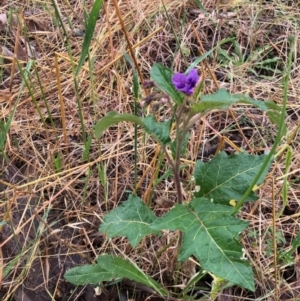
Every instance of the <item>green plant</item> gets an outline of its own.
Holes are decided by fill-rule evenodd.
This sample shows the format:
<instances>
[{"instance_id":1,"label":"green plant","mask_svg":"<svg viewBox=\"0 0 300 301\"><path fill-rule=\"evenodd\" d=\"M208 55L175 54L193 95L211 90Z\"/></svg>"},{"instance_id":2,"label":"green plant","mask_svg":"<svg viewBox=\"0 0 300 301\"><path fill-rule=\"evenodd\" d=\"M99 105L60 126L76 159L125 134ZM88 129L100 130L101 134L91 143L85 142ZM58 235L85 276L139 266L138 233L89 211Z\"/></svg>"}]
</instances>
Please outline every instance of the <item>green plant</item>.
<instances>
[{"instance_id":1,"label":"green plant","mask_svg":"<svg viewBox=\"0 0 300 301\"><path fill-rule=\"evenodd\" d=\"M158 99L161 97L163 103L172 109L173 115L171 119L160 122L152 115L143 118L129 114L120 114L114 111L108 114L95 125L95 137L100 137L104 130L121 121L128 121L139 125L160 144L168 162L176 184L178 200L176 206L165 215L159 218L151 210L137 195L133 194L117 208L108 213L104 218L99 230L107 234L109 238L119 236L126 236L133 247L137 246L146 235L158 234L165 229L179 232L178 261L185 261L191 256L195 256L199 260L201 267L228 284L236 284L250 290L254 290L254 283L252 270L248 262L244 257L242 247L239 241L239 233L245 229L248 223L235 217L235 208L229 205L230 200L243 200L239 207L245 201L258 199L251 189L245 196L248 187L262 183L271 163L270 157L265 155L256 156L244 152L228 156L223 151L209 162L205 163L200 161L196 163L194 176L196 186L193 200L189 203L183 203L180 176L181 163L180 159L184 152L189 138L189 131L199 118L213 109L227 109L230 105L242 103L250 104L263 110L271 117L280 116L280 108L273 103L254 100L246 96L237 94L233 95L222 89L211 95L199 95L195 99L192 95L198 78L195 69L191 69L187 74L186 79L184 74L180 74L177 81L172 71L157 63L151 70L151 78L158 89L164 93L160 95L158 91L148 97L145 102L150 103L152 98ZM125 277L138 281L155 289L161 294L166 294L165 290L147 276L139 277L141 271L134 264L127 260L123 261L119 258L111 255L102 255L97 259L97 264L71 269L65 274L65 278L69 281L77 284L96 283L121 277ZM171 139L171 124L175 122L175 139ZM126 273L118 270L122 264L126 265ZM279 125L278 118L270 118L275 122ZM105 265L109 259L111 265Z\"/></svg>"},{"instance_id":2,"label":"green plant","mask_svg":"<svg viewBox=\"0 0 300 301\"><path fill-rule=\"evenodd\" d=\"M203 275L204 270L213 276L214 280L211 294L212 298L224 287L238 285L251 291L255 290L253 272L240 242L240 233L247 227L248 222L239 219L235 216L246 201L252 201L258 199L253 190L254 186L262 183L271 164L275 150L284 132L284 115L286 100L282 109L271 101L260 101L241 94L231 94L223 89L209 95L201 95L201 87L195 66L214 50L211 50L194 61L184 74L178 73L174 75L173 71L160 64L155 64L151 70L151 84L156 90L143 100L145 105L158 100L160 105L172 110L172 116L169 120L158 121L154 115L140 117L133 114L122 114L115 112L110 112L95 125L95 135L98 139L107 128L120 122L131 122L142 128L159 144L169 166L168 176L173 176L177 192L177 204L165 215L158 218L148 205L133 192L127 200L104 216L99 231L105 233L110 238L121 236L127 237L132 247L136 247L147 235L159 235L163 230L178 231L178 261L185 261L193 255L199 262L201 269L187 285L179 297L184 297L190 286L195 284ZM213 110L225 110L236 104L245 104L254 106L264 111L271 121L279 127L278 135L272 148L268 155L254 155L243 152L228 156L224 151L220 153L207 163L196 161L194 174L195 182L195 190L192 201L184 203L180 174L182 169L181 158L184 154L189 138L189 131L201 117ZM127 278L150 287L162 295L172 294L140 269L129 259L123 259L113 255L101 254L94 265L87 265L70 269L64 276L66 280L77 285L92 284L122 278ZM235 207L230 205L232 200L238 200ZM175 135L172 135L173 124L175 129Z\"/></svg>"}]
</instances>

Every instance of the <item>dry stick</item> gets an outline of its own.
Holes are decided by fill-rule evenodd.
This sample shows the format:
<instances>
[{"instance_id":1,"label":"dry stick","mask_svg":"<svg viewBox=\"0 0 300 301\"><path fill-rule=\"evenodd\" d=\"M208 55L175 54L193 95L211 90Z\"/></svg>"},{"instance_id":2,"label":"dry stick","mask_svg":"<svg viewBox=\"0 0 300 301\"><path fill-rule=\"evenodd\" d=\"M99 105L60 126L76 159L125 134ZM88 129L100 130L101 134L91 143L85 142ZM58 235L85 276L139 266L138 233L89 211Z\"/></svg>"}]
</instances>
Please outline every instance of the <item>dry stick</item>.
<instances>
[{"instance_id":1,"label":"dry stick","mask_svg":"<svg viewBox=\"0 0 300 301\"><path fill-rule=\"evenodd\" d=\"M70 10L71 10L78 20L80 20L81 19L79 15L77 14L75 10L69 2L68 0L63 0Z\"/></svg>"},{"instance_id":2,"label":"dry stick","mask_svg":"<svg viewBox=\"0 0 300 301\"><path fill-rule=\"evenodd\" d=\"M230 139L225 136L221 136L221 140L219 144L215 153L215 155L217 155L223 147L224 146L224 142L228 143L230 146L238 152L242 152L242 151L239 147L235 145L235 143L230 140Z\"/></svg>"},{"instance_id":3,"label":"dry stick","mask_svg":"<svg viewBox=\"0 0 300 301\"><path fill-rule=\"evenodd\" d=\"M133 47L132 46L126 29L123 21L122 16L120 12L118 4L116 0L113 0L114 7L115 7L118 18L127 42L128 46L131 56L132 59L139 76L141 82L146 96L148 95L148 91L147 90L144 86L144 81L143 76L137 62L135 55L133 51ZM158 146L157 145L156 149L159 148L158 151L160 151L160 147ZM152 176L153 180L155 179ZM148 188L152 186L148 185L150 186ZM149 192L149 189L148 190Z\"/></svg>"},{"instance_id":4,"label":"dry stick","mask_svg":"<svg viewBox=\"0 0 300 301\"><path fill-rule=\"evenodd\" d=\"M214 83L219 90L219 85L217 81L216 77L214 73L211 69L206 59L203 60L205 66L208 70ZM205 53L205 50L202 43L197 31L193 24L191 24L194 32L196 36L200 49L199 54L202 55ZM201 68L202 66L202 61L201 63ZM204 71L204 68L203 69Z\"/></svg>"},{"instance_id":5,"label":"dry stick","mask_svg":"<svg viewBox=\"0 0 300 301\"><path fill-rule=\"evenodd\" d=\"M63 100L61 85L60 74L58 63L57 55L55 55L55 64L56 72L57 84L59 99L61 115L61 119L62 123L64 140L67 154L68 154L68 143L66 126L65 109L64 103Z\"/></svg>"},{"instance_id":6,"label":"dry stick","mask_svg":"<svg viewBox=\"0 0 300 301\"><path fill-rule=\"evenodd\" d=\"M123 21L122 16L120 12L117 0L113 0L114 7L115 7L118 18L127 42L133 62L138 73L142 85L144 84L144 80L140 69L137 62L129 37ZM147 91L144 87L145 93L147 96Z\"/></svg>"},{"instance_id":7,"label":"dry stick","mask_svg":"<svg viewBox=\"0 0 300 301\"><path fill-rule=\"evenodd\" d=\"M119 177L118 179L119 173L119 156L120 143L117 143L116 146L116 150L115 150L117 155L116 156L115 160L116 160L115 177L114 194L115 204L119 203L118 202L119 195L118 191L118 187ZM117 137L116 141L120 141L119 135L119 131L120 127L118 124L118 130Z\"/></svg>"},{"instance_id":8,"label":"dry stick","mask_svg":"<svg viewBox=\"0 0 300 301\"><path fill-rule=\"evenodd\" d=\"M150 167L144 172L142 177L138 183L136 190L141 184L146 174L151 170L153 170L152 166L155 166L157 159L158 156L162 148L162 150L163 150L167 160L172 169L174 170L174 166L173 161L169 155L165 146L163 145L156 145L155 152L155 154L150 164ZM146 192L145 193L143 198L148 205L150 202L148 198L150 197L150 194L153 182L154 182L156 174L154 171L151 178ZM159 163L158 161L156 169L157 168L158 168ZM172 131L174 127L173 128L173 124L171 130Z\"/></svg>"}]
</instances>

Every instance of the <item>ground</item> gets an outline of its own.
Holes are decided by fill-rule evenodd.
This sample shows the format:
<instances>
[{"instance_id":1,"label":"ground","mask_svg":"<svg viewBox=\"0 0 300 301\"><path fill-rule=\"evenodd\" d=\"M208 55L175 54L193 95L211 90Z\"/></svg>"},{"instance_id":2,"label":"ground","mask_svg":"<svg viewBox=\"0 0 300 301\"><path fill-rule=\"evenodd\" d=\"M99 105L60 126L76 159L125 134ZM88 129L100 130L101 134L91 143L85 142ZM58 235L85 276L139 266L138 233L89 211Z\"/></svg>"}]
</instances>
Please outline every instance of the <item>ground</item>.
<instances>
[{"instance_id":1,"label":"ground","mask_svg":"<svg viewBox=\"0 0 300 301\"><path fill-rule=\"evenodd\" d=\"M127 281L101 284L101 292L97 295L93 286L75 287L64 280L64 272L70 268L93 262L98 254L109 253L129 257L149 275L173 292L174 297L165 300L179 300L176 296L197 269L192 263L178 272L173 272L173 261L176 243L175 234L166 232L160 237L148 237L134 250L125 238L107 239L98 229L104 215L127 199L134 186L134 126L125 122L110 128L99 140L94 137L93 125L111 110L123 113L134 112L133 75L131 64L124 57L131 54L113 1L104 1L96 25L88 56L77 78L74 73L80 57L85 33L85 20L93 5L93 1L3 1L0 10L0 37L2 49L0 72L0 127L0 205L1 231L0 258L1 300L87 300L164 300L147 287ZM288 80L286 122L287 130L282 139L267 179L258 190L259 200L245 205L239 215L251 224L243 234L243 244L254 271L256 289L254 293L235 287L224 289L216 296L217 300L300 300L300 271L297 245L289 263L279 256L290 249L299 229L300 176L299 137L300 96L299 48L300 10L298 1L240 1L124 0L117 3L140 70L140 82L149 80L149 70L153 64L159 62L178 72L183 72L195 58L210 50L224 39L231 38L196 67L204 82L203 93L210 93L222 87L231 93L242 93L261 100L271 100L279 105L283 105L285 71L289 53L293 51L293 65ZM191 137L184 162L188 165L181 174L184 181L193 175L194 160L208 161L219 149L220 142L224 140L223 149L230 154L241 148L254 155L268 152L277 135L277 128L269 122L264 113L250 106L235 106L227 111L215 111L203 117L191 130ZM167 163L152 139L139 130L138 135L137 169L138 173L137 194L160 216L174 205L176 193L172 176L156 185L155 181L167 168ZM212 278L208 275L196 285L197 299L208 300ZM141 104L147 93L141 86L138 102L138 114L145 115L150 108L143 108ZM191 187L186 184L183 197L188 201L191 195ZM169 112L160 112L161 119L167 116ZM291 37L295 39L295 47L291 49ZM276 233L272 230L275 222Z\"/></svg>"}]
</instances>

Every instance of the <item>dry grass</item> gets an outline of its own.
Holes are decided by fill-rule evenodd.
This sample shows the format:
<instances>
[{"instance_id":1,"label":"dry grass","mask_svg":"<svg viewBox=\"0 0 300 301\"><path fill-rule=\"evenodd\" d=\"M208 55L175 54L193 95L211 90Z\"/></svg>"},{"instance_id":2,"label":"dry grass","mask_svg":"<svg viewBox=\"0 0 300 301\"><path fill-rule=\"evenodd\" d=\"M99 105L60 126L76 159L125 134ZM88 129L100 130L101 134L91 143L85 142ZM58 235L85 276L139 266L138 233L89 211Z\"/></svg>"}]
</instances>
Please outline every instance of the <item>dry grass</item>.
<instances>
[{"instance_id":1,"label":"dry grass","mask_svg":"<svg viewBox=\"0 0 300 301\"><path fill-rule=\"evenodd\" d=\"M5 157L1 158L0 189L1 220L7 223L2 226L1 257L4 265L0 264L1 300L109 300L117 297L116 286L123 299L144 300L152 294L142 287L134 287L128 282L104 289L106 293L95 299L92 288L77 289L73 295L69 292L73 287L63 281L64 269L92 261L100 253L114 253L129 256L145 271L171 290L174 283L182 289L191 275L185 272L173 273L176 241L172 233L165 233L160 238L148 237L134 251L125 239L106 240L97 230L104 214L125 200L134 186L134 126L125 122L109 129L99 141L92 139L88 154L84 154L85 144L80 118L81 111L87 138L91 135L94 123L110 111L133 112L132 69L122 56L128 48L112 3L108 0L99 18L90 50L92 70L86 62L80 74L76 95L72 66L79 60L83 39L84 9L80 0L56 1L68 35L65 37L51 2L25 1L5 1L0 9L0 38L3 49L2 76L0 86L0 112L2 121L7 121L16 103L17 106L4 149ZM283 97L283 72L289 50L288 35L298 36L300 24L300 9L295 2L269 1L202 1L210 16L206 17L193 1L168 0L164 2L176 32L182 32L181 45L185 55L175 51L176 41L166 17L161 1L125 1L118 3L144 79L148 79L150 67L157 61L182 72L196 56L216 45L221 39L234 36L245 58L228 60L217 53L199 68L205 77L205 92L210 92L222 87L233 93L246 93L256 99L270 99L281 105ZM258 202L246 205L241 215L251 225L244 235L243 242L255 273L257 290L254 294L235 288L227 289L219 296L219 300L274 300L274 253L271 248L272 240L272 206L278 214L283 205L282 192L284 176L289 182L286 208L276 221L276 229L286 241L278 242L277 250L288 250L294 237L298 232L300 196L300 138L298 133L300 102L299 43L297 39L290 78L288 96L287 124L288 132L281 144L291 146L292 158L288 171L285 162L285 152L276 158L267 181L259 190L260 198ZM252 153L260 153L269 149L277 131L262 113L249 107L234 108L229 112L215 112L205 117L192 129L187 159L189 166L182 176L189 179L193 171L192 161L198 158L206 160L213 155L222 136ZM176 195L173 180L169 179L153 187L157 169L161 174L166 168L164 159L159 164L159 155L153 141L139 132L138 164L139 186L138 193L145 201L149 201L158 215L163 214L173 205ZM278 263L277 268L280 300L300 300L300 269L296 250L293 264L289 266ZM19 59L23 68L34 57L34 64L29 71L28 84L21 90L22 75L15 63L14 56ZM199 297L207 295L211 279L207 278L201 285ZM278 56L278 61L269 65L272 70L263 69L259 63ZM222 47L232 58L236 50L230 43ZM11 27L7 27L4 14L12 19ZM185 187L185 198L190 199L190 190ZM87 1L85 9L90 10L93 1ZM99 170L104 170L104 181L100 179ZM225 144L225 151L234 152L229 145ZM217 85L209 72L209 68L217 79ZM180 27L186 13L186 23ZM82 104L79 111L77 100Z\"/></svg>"}]
</instances>

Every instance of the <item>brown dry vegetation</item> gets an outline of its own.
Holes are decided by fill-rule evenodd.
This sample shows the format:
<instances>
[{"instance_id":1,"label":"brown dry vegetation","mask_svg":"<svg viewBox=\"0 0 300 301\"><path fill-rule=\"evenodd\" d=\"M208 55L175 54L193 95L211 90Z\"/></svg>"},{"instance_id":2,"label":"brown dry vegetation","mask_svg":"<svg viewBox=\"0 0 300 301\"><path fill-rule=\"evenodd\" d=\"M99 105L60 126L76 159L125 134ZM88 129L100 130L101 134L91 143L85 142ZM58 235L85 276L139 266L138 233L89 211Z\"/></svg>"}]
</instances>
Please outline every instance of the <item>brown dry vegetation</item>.
<instances>
[{"instance_id":1,"label":"brown dry vegetation","mask_svg":"<svg viewBox=\"0 0 300 301\"><path fill-rule=\"evenodd\" d=\"M84 34L84 9L82 0L56 0L67 35L59 24L51 1L4 1L0 9L0 38L2 49L0 93L0 114L2 122L7 122L16 104L16 109L10 128L0 166L0 219L6 223L1 226L0 300L102 300L161 300L145 287L126 281L102 288L102 294L96 296L92 286L75 288L63 280L63 275L68 268L91 262L101 253L111 253L129 257L143 269L171 291L181 290L192 275L193 265L179 272L173 272L176 241L173 233L165 233L160 237L149 237L133 250L125 238L108 240L97 230L104 214L124 201L134 186L134 127L126 122L110 128L99 141L93 138L87 155L84 140L93 135L92 129L95 122L110 111L133 112L132 69L122 55L128 48L112 2L107 0L99 16L90 50L92 66L85 64L78 78L78 95L74 86L73 65L79 60ZM256 99L270 99L281 105L283 100L283 73L289 51L288 36L296 36L292 70L290 76L286 122L288 130L278 151L286 145L291 147L292 157L289 169L285 167L285 151L274 160L267 182L259 190L260 200L244 207L240 215L251 223L243 237L243 244L255 273L256 289L253 293L234 287L220 293L217 300L275 300L275 271L278 275L278 300L300 300L300 271L298 251L293 254L294 263L288 266L279 262L274 270L274 251L272 247L272 206L277 214L283 207L282 192L284 176L288 179L288 202L282 213L276 220L277 231L284 240L277 240L277 251L288 250L299 229L300 213L300 152L298 128L299 124L300 95L299 48L300 10L298 1L224 1L202 0L208 16L199 9L194 1L163 0L177 35L182 31L181 42L182 52L176 50L176 41L160 0L119 1L120 10L144 79L148 80L150 67L157 61L182 72L195 57L209 50L224 38L235 37L241 52L246 58L238 62L238 58L228 61L217 52L198 68L205 78L205 94L222 87L233 93L245 93ZM276 134L276 128L270 124L263 113L250 107L235 107L229 112L215 112L201 119L192 130L186 163L190 164L182 176L188 179L193 173L193 163L197 158L207 160L214 154L222 136L251 153L260 153L270 148ZM176 197L175 187L171 178L154 187L153 180L167 168L164 158L160 164L160 156L154 142L139 131L138 136L138 193L159 215L166 212L173 204ZM198 285L199 296L209 300L211 280L208 276ZM34 62L29 70L26 85L22 88L22 74L32 58ZM236 51L231 42L221 47L232 57ZM260 62L277 57L277 61L269 64L269 69L263 68ZM86 133L81 132L79 101ZM185 199L189 200L191 187L185 186ZM99 172L105 170L105 183L101 182ZM224 144L225 150L230 153L235 150L228 144ZM90 12L93 2L87 1L86 8ZM15 63L18 57L20 67ZM145 92L141 91L141 101Z\"/></svg>"}]
</instances>

